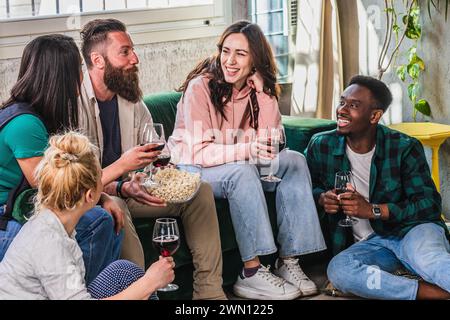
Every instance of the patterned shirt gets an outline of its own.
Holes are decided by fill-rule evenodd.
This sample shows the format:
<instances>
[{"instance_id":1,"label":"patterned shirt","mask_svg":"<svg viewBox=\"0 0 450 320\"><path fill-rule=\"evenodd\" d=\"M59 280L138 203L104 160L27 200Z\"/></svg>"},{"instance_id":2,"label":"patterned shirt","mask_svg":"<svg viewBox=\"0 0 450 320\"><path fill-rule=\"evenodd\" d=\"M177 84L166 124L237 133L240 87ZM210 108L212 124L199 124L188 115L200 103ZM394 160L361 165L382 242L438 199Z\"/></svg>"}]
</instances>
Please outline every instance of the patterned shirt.
<instances>
[{"instance_id":1,"label":"patterned shirt","mask_svg":"<svg viewBox=\"0 0 450 320\"><path fill-rule=\"evenodd\" d=\"M370 220L371 225L377 235L386 236L402 237L415 226L425 223L435 223L443 227L446 231L447 238L450 239L448 231L444 222L441 218L441 198L431 178L430 172L421 143L416 139L378 124L377 131L375 154L372 159L370 174L369 202L373 204L387 204L390 212L389 220ZM346 155L346 141L344 136L338 134L336 130L315 134L306 149L306 155L313 185L313 194L329 245L333 254L337 254L353 243L351 228L338 227L337 222L345 216L342 212L334 215L327 215L322 206L318 205L320 194L334 188L334 179L336 171L351 170L350 163Z\"/></svg>"}]
</instances>

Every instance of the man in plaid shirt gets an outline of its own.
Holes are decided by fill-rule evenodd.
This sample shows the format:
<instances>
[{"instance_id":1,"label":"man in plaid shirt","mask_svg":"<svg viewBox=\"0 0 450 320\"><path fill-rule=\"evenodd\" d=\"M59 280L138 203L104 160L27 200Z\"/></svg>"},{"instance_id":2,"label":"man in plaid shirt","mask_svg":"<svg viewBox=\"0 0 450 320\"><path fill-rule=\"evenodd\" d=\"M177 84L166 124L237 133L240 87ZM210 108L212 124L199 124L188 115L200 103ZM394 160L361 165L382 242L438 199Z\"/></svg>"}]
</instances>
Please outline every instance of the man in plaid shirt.
<instances>
[{"instance_id":1,"label":"man in plaid shirt","mask_svg":"<svg viewBox=\"0 0 450 320\"><path fill-rule=\"evenodd\" d=\"M392 101L392 95L384 83L371 77L355 76L341 96L337 111L337 129L315 135L308 146L306 153L313 184L313 192L319 214L323 220L334 256L328 267L328 277L337 289L366 298L383 299L411 299L450 298L450 254L449 233L441 217L441 198L432 181L422 146L418 140L383 126L378 123ZM336 171L352 170L353 182L345 193L337 195L334 185ZM399 268L404 268L410 272L421 277L424 282L391 274ZM352 227L342 227L337 224L347 215L357 222Z\"/></svg>"}]
</instances>

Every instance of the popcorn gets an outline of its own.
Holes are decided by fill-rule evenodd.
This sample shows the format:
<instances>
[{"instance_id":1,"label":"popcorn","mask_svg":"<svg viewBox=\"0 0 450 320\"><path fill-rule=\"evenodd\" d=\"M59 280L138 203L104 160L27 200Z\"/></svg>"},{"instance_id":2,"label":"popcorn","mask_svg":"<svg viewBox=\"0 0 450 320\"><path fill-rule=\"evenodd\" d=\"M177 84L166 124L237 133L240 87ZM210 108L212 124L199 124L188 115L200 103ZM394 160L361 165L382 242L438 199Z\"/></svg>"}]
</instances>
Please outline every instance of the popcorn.
<instances>
[{"instance_id":1,"label":"popcorn","mask_svg":"<svg viewBox=\"0 0 450 320\"><path fill-rule=\"evenodd\" d=\"M186 202L192 198L199 188L201 181L199 173L191 173L172 168L165 168L167 169L158 170L153 176L153 181L158 183L158 185L154 185L150 182L144 182L143 186L150 195L163 199L167 202L178 203Z\"/></svg>"}]
</instances>

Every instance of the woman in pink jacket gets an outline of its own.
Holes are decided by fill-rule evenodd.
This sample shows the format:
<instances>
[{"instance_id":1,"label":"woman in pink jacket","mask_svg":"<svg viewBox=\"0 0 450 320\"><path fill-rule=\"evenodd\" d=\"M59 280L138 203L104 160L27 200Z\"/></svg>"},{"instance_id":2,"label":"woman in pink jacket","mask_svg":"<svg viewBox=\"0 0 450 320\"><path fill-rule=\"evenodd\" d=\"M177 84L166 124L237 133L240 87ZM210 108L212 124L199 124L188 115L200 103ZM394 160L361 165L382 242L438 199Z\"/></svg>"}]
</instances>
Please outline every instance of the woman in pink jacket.
<instances>
[{"instance_id":1,"label":"woman in pink jacket","mask_svg":"<svg viewBox=\"0 0 450 320\"><path fill-rule=\"evenodd\" d=\"M217 53L199 64L188 76L181 88L183 96L179 103L174 134L168 140L174 162L185 165L201 165L203 179L212 185L215 197L229 199L231 215L244 267L234 286L235 295L252 299L293 299L303 295L315 294L318 288L303 272L296 257L302 255L324 250L325 246L312 194L310 174L304 157L299 153L285 149L275 158L273 148L255 138L262 129L280 127L281 119L278 104L279 88L276 82L277 69L271 49L260 28L255 24L241 20L227 28L219 41ZM260 264L259 256L273 253L277 251L265 200L264 191L276 191L277 222L279 231L277 241L280 246L279 258L276 263L274 273ZM257 163L259 158L277 161L278 167L274 174L282 180L278 183L261 182Z\"/></svg>"}]
</instances>

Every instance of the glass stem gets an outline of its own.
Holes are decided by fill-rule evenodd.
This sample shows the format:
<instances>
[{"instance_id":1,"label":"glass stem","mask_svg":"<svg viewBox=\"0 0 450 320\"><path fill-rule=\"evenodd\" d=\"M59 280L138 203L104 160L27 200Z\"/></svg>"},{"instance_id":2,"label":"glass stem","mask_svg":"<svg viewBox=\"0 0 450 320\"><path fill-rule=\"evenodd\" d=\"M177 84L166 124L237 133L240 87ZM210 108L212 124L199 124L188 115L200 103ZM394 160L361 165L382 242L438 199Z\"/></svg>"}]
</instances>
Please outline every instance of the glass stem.
<instances>
[{"instance_id":1,"label":"glass stem","mask_svg":"<svg viewBox=\"0 0 450 320\"><path fill-rule=\"evenodd\" d=\"M274 174L273 171L273 160L274 162L273 158L270 162L269 171L269 175L267 175L271 178L272 178Z\"/></svg>"},{"instance_id":2,"label":"glass stem","mask_svg":"<svg viewBox=\"0 0 450 320\"><path fill-rule=\"evenodd\" d=\"M146 168L149 173L148 176L150 181L151 179L152 181L153 169L153 163L150 163Z\"/></svg>"}]
</instances>

